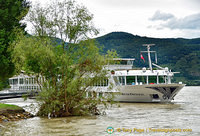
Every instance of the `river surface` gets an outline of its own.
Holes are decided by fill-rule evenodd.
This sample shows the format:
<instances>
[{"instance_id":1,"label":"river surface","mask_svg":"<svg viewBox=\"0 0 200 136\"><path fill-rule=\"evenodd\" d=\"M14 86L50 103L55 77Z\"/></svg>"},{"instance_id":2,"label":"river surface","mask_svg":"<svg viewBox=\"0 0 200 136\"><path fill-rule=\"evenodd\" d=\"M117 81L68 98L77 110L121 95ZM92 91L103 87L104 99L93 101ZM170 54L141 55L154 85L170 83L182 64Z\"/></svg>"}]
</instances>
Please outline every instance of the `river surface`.
<instances>
[{"instance_id":1,"label":"river surface","mask_svg":"<svg viewBox=\"0 0 200 136\"><path fill-rule=\"evenodd\" d=\"M138 136L175 136L179 135L184 136L200 136L200 87L185 87L175 98L175 100L171 103L166 104L140 103L119 103L120 107L116 105L106 110L106 115L87 117L77 117L55 118L51 119L36 117L30 119L12 122L8 122L0 124L0 134L7 136L76 136L74 135L83 136L117 136ZM30 111L34 109L35 101L31 99L25 102L20 98L15 99L3 100L0 102L19 105L19 106L23 106L26 110ZM107 129L108 127L112 127L114 131L112 134L108 134ZM157 132L159 131L174 131L172 132ZM29 104L33 103L33 105ZM173 132L178 131L180 132Z\"/></svg>"}]
</instances>

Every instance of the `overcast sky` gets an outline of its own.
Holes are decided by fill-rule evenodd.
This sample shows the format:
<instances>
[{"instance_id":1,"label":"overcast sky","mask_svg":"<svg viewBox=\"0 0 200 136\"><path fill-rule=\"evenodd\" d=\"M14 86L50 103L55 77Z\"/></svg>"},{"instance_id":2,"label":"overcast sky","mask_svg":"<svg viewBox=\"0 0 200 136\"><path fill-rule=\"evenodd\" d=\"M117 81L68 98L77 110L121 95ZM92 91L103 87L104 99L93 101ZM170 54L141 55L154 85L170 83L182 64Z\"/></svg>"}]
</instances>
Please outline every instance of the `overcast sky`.
<instances>
[{"instance_id":1,"label":"overcast sky","mask_svg":"<svg viewBox=\"0 0 200 136\"><path fill-rule=\"evenodd\" d=\"M188 38L195 38L200 37L200 0L75 0L79 3L85 5L88 9L94 16L94 23L96 27L100 29L100 33L99 36L112 32L121 31L130 33L136 35L151 37L162 38L175 38L179 37ZM42 0L42 3L45 4L47 0ZM34 2L40 0L29 0Z\"/></svg>"}]
</instances>

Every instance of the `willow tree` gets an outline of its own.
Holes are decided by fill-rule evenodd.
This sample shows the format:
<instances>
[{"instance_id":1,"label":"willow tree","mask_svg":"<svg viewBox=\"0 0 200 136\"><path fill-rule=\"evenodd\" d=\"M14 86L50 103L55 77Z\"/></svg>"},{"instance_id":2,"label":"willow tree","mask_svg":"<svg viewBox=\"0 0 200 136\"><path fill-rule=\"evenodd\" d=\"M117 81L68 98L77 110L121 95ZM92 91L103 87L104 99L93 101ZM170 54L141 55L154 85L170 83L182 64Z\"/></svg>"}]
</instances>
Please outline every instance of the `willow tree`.
<instances>
[{"instance_id":1,"label":"willow tree","mask_svg":"<svg viewBox=\"0 0 200 136\"><path fill-rule=\"evenodd\" d=\"M96 34L99 32L94 27L92 23L92 16L85 7L79 5L73 1L61 2L63 3L57 2L43 8L38 5L31 9L27 18L33 25L34 35L33 37L27 37L19 34L18 41L13 44L14 51L13 54L13 60L15 63L18 70L23 70L27 73L33 74L43 79L38 81L41 86L41 91L38 98L41 105L39 115L61 116L95 114L99 112L97 105L104 102L94 96L90 97L86 97L86 91L88 87L94 85L94 83L106 78L107 72L104 68L105 62L105 56L101 56L94 40L89 39L87 35ZM56 37L62 40L59 45L55 42L56 38L51 37Z\"/></svg>"}]
</instances>

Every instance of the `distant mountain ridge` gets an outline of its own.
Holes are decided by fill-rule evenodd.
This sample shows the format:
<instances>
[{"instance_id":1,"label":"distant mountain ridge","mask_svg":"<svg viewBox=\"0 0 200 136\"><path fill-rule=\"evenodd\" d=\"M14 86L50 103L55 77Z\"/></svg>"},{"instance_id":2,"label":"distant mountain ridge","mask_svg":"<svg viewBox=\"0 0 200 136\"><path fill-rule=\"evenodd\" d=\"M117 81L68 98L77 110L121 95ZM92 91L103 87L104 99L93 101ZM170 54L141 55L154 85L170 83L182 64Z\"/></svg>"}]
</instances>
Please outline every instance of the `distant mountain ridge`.
<instances>
[{"instance_id":1,"label":"distant mountain ridge","mask_svg":"<svg viewBox=\"0 0 200 136\"><path fill-rule=\"evenodd\" d=\"M200 38L191 39L177 38L159 38L143 37L124 32L113 32L97 38L95 40L99 43L98 46L102 47L103 45L103 49L102 53L105 54L108 50L112 50L112 49L116 50L119 55L119 57L130 58L135 58L134 65L137 67L148 67L147 54L144 53L142 54L145 59L145 64L143 61L140 57L140 51L145 51L147 48L141 45L145 44L150 44L152 43L156 45L150 48L152 50L157 52L158 60L158 65L165 67L169 67L173 71L177 71L181 74L177 74L174 79L176 83L177 82L182 81L188 85L200 85ZM53 41L56 41L57 45L61 44L62 40L58 38L52 38ZM152 58L152 61L154 61L154 54L151 54Z\"/></svg>"},{"instance_id":2,"label":"distant mountain ridge","mask_svg":"<svg viewBox=\"0 0 200 136\"><path fill-rule=\"evenodd\" d=\"M142 37L137 35L133 35L129 33L123 32L113 32L97 38L96 37L97 42L101 45L103 46L103 53L104 53L108 50L110 50L115 49L120 56L121 57L136 58L135 63L134 63L136 67L148 67L148 64L143 62L140 58L140 51L146 50L146 48L141 45L146 44L150 44L152 43L156 45L151 48L151 50L157 51L158 55L158 64L162 66L167 66L171 69L173 70L180 71L181 72L175 80L180 81L178 80L182 80L184 81L189 85L200 85L200 38L191 39L177 38L158 38ZM147 55L143 54L144 57L147 61ZM154 56L154 54L152 54L152 59Z\"/></svg>"}]
</instances>

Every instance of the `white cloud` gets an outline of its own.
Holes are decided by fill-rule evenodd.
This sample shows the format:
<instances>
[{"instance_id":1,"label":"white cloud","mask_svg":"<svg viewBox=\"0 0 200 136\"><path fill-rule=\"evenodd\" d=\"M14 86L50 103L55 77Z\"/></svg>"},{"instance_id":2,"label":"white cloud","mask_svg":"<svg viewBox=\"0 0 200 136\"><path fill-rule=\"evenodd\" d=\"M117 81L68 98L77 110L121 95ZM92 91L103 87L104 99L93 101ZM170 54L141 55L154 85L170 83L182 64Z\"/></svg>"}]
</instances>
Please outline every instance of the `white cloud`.
<instances>
[{"instance_id":1,"label":"white cloud","mask_svg":"<svg viewBox=\"0 0 200 136\"><path fill-rule=\"evenodd\" d=\"M183 18L173 18L164 24L161 25L164 27L166 27L172 29L191 29L198 30L196 29L200 30L200 13L195 14L191 15L190 15Z\"/></svg>"},{"instance_id":2,"label":"white cloud","mask_svg":"<svg viewBox=\"0 0 200 136\"><path fill-rule=\"evenodd\" d=\"M189 15L182 18L178 18L173 15L174 14L159 12L161 11L156 11L154 15L149 19L152 21L159 21L157 20L163 21L158 25L153 27L156 27L158 29L168 28L173 30L176 29L181 29L179 30L188 29L192 29L190 30L195 29L195 30L199 29L200 31L200 13Z\"/></svg>"},{"instance_id":3,"label":"white cloud","mask_svg":"<svg viewBox=\"0 0 200 136\"><path fill-rule=\"evenodd\" d=\"M149 19L153 21L160 20L166 21L166 20L174 18L174 15L169 13L165 13L158 10L159 11L154 12L156 13Z\"/></svg>"},{"instance_id":4,"label":"white cloud","mask_svg":"<svg viewBox=\"0 0 200 136\"><path fill-rule=\"evenodd\" d=\"M79 3L81 3L86 6L91 13L94 14L94 22L95 26L101 30L99 36L115 31L122 31L131 33L135 35L139 35L143 36L164 38L181 37L188 38L195 37L199 37L200 34L198 17L199 15L194 13L200 13L200 4L199 0L75 0ZM54 0L29 0L32 1L39 1L45 5L50 1L56 1Z\"/></svg>"}]
</instances>

